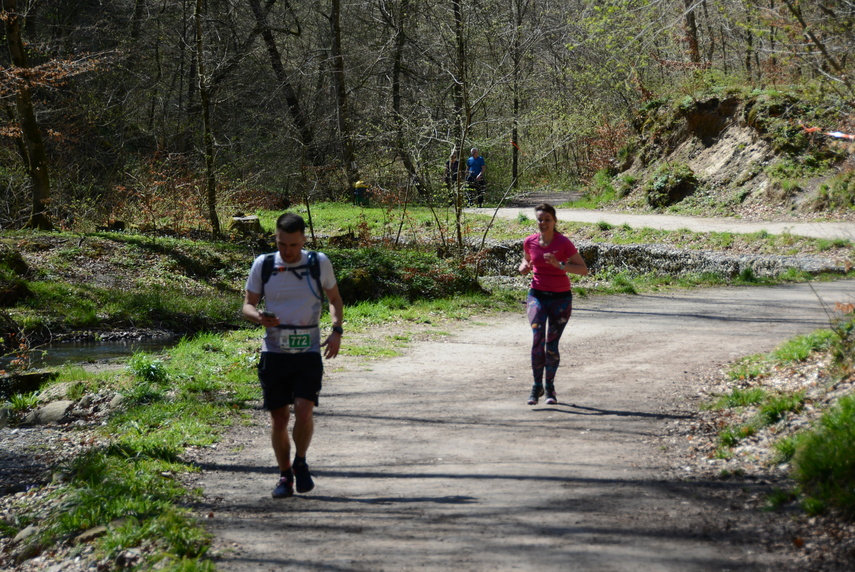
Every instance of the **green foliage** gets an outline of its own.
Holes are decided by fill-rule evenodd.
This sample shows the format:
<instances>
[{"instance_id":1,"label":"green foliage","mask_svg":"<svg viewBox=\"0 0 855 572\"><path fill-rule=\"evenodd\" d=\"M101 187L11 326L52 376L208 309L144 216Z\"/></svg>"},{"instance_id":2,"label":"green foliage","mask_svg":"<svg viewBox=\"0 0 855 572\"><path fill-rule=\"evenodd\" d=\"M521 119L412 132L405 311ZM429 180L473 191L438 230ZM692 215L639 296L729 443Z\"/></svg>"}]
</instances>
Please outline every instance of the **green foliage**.
<instances>
[{"instance_id":1,"label":"green foliage","mask_svg":"<svg viewBox=\"0 0 855 572\"><path fill-rule=\"evenodd\" d=\"M852 374L855 369L855 309L855 305L851 304L846 305L840 304L841 309L847 312L836 321L832 326L832 330L835 335L831 342L830 351L832 358L834 368L837 374L842 377Z\"/></svg>"},{"instance_id":2,"label":"green foliage","mask_svg":"<svg viewBox=\"0 0 855 572\"><path fill-rule=\"evenodd\" d=\"M757 282L757 278L753 270L750 266L746 266L740 270L737 278L737 282L749 284Z\"/></svg>"},{"instance_id":3,"label":"green foliage","mask_svg":"<svg viewBox=\"0 0 855 572\"><path fill-rule=\"evenodd\" d=\"M165 364L160 359L152 359L149 355L142 352L137 352L131 358L128 363L128 368L131 372L139 381L152 383L160 385L165 384L168 380L168 375Z\"/></svg>"},{"instance_id":4,"label":"green foliage","mask_svg":"<svg viewBox=\"0 0 855 572\"><path fill-rule=\"evenodd\" d=\"M803 407L804 403L804 392L788 393L775 396L770 396L760 407L758 413L758 418L763 425L771 425L776 423L785 417L787 413L800 411Z\"/></svg>"},{"instance_id":5,"label":"green foliage","mask_svg":"<svg viewBox=\"0 0 855 572\"><path fill-rule=\"evenodd\" d=\"M31 296L32 294L24 277L30 272L28 266L18 250L13 249L0 243L0 301L0 307L10 307L20 300Z\"/></svg>"},{"instance_id":6,"label":"green foliage","mask_svg":"<svg viewBox=\"0 0 855 572\"><path fill-rule=\"evenodd\" d=\"M835 338L835 333L831 330L818 330L811 333L793 338L782 344L772 352L772 357L781 363L805 361L812 353L828 349Z\"/></svg>"},{"instance_id":7,"label":"green foliage","mask_svg":"<svg viewBox=\"0 0 855 572\"><path fill-rule=\"evenodd\" d=\"M346 304L352 304L360 301L377 300L392 295L402 295L411 301L417 299L435 299L480 291L477 281L466 267L453 259L441 259L429 254L413 250L393 250L377 247L355 249L326 250L337 270L340 291Z\"/></svg>"},{"instance_id":8,"label":"green foliage","mask_svg":"<svg viewBox=\"0 0 855 572\"><path fill-rule=\"evenodd\" d=\"M822 184L808 203L811 210L818 212L833 210L839 210L850 211L855 209L855 171L850 170L836 174L827 182Z\"/></svg>"},{"instance_id":9,"label":"green foliage","mask_svg":"<svg viewBox=\"0 0 855 572\"><path fill-rule=\"evenodd\" d=\"M808 496L804 506L810 513L822 512L826 505L834 507L842 512L847 518L855 518L855 397L847 396L840 399L836 406L824 414L815 428L800 438L792 462L792 472L793 476Z\"/></svg>"},{"instance_id":10,"label":"green foliage","mask_svg":"<svg viewBox=\"0 0 855 572\"><path fill-rule=\"evenodd\" d=\"M719 450L727 449L735 447L740 441L755 434L756 432L756 426L752 424L746 424L738 427L728 426L723 428L719 434L718 439Z\"/></svg>"},{"instance_id":11,"label":"green foliage","mask_svg":"<svg viewBox=\"0 0 855 572\"><path fill-rule=\"evenodd\" d=\"M728 370L727 374L730 379L735 380L755 379L767 375L771 367L771 365L764 355L757 354L750 356L746 356L736 361Z\"/></svg>"},{"instance_id":12,"label":"green foliage","mask_svg":"<svg viewBox=\"0 0 855 572\"><path fill-rule=\"evenodd\" d=\"M129 385L129 396L121 412L110 417L103 430L104 446L95 447L71 461L64 471L72 478L56 492L63 499L53 512L39 515L42 542L49 544L98 525L108 525L108 533L97 541L98 549L112 559L129 548L155 542L157 547L147 565L169 570L213 570L211 563L204 561L211 539L190 512L182 508L192 495L175 476L196 469L180 460L185 448L209 446L231 421L233 413L259 397L253 365L257 359L257 339L243 332L222 335L208 334L180 341L169 356L169 376L160 367L165 361L140 353L134 354L131 367L104 383ZM202 393L193 388L202 380L210 382ZM212 379L223 379L228 383L212 384ZM157 396L143 400L142 395Z\"/></svg>"},{"instance_id":13,"label":"green foliage","mask_svg":"<svg viewBox=\"0 0 855 572\"><path fill-rule=\"evenodd\" d=\"M753 388L735 388L728 394L717 399L712 406L713 409L721 409L750 406L760 404L767 396L767 392L762 388L757 387Z\"/></svg>"},{"instance_id":14,"label":"green foliage","mask_svg":"<svg viewBox=\"0 0 855 572\"><path fill-rule=\"evenodd\" d=\"M618 198L623 198L627 197L639 181L638 177L628 174L621 174L616 177L616 183L615 190Z\"/></svg>"},{"instance_id":15,"label":"green foliage","mask_svg":"<svg viewBox=\"0 0 855 572\"><path fill-rule=\"evenodd\" d=\"M798 447L799 435L798 434L786 437L785 437L777 441L772 445L777 452L777 456L776 461L780 463L789 462L793 457Z\"/></svg>"},{"instance_id":16,"label":"green foliage","mask_svg":"<svg viewBox=\"0 0 855 572\"><path fill-rule=\"evenodd\" d=\"M21 413L31 409L38 405L39 401L39 391L28 393L13 394L9 397L9 401L12 412Z\"/></svg>"},{"instance_id":17,"label":"green foliage","mask_svg":"<svg viewBox=\"0 0 855 572\"><path fill-rule=\"evenodd\" d=\"M779 488L775 488L766 496L766 510L776 510L781 507L782 507L796 499L796 495L791 491Z\"/></svg>"},{"instance_id":18,"label":"green foliage","mask_svg":"<svg viewBox=\"0 0 855 572\"><path fill-rule=\"evenodd\" d=\"M155 386L147 382L138 382L132 384L123 394L133 403L137 405L144 405L153 403L164 399L164 392L163 388Z\"/></svg>"},{"instance_id":19,"label":"green foliage","mask_svg":"<svg viewBox=\"0 0 855 572\"><path fill-rule=\"evenodd\" d=\"M814 104L800 94L778 92L770 90L755 95L748 100L744 107L744 119L772 148L777 153L791 157L808 156L808 161L820 161L835 157L838 153L828 145L821 134L809 134L801 125L821 124L831 120L831 110L823 106Z\"/></svg>"},{"instance_id":20,"label":"green foliage","mask_svg":"<svg viewBox=\"0 0 855 572\"><path fill-rule=\"evenodd\" d=\"M662 208L676 203L694 193L700 183L691 168L687 165L679 163L664 163L658 167L644 187L645 196L647 204L654 208Z\"/></svg>"},{"instance_id":21,"label":"green foliage","mask_svg":"<svg viewBox=\"0 0 855 572\"><path fill-rule=\"evenodd\" d=\"M587 194L589 198L596 198L596 202L603 203L607 203L613 201L617 195L612 179L612 173L606 169L601 169L595 173L588 187Z\"/></svg>"}]
</instances>

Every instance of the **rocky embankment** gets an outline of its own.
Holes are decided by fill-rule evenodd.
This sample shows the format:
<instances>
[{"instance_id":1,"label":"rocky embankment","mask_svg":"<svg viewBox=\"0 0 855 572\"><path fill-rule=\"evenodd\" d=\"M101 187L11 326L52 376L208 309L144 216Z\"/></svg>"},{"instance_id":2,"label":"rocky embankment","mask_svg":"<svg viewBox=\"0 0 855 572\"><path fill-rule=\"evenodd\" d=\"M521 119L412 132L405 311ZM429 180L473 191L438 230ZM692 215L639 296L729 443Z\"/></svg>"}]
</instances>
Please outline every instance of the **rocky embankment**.
<instances>
[{"instance_id":1,"label":"rocky embankment","mask_svg":"<svg viewBox=\"0 0 855 572\"><path fill-rule=\"evenodd\" d=\"M634 273L658 272L663 274L678 275L711 273L732 278L749 272L756 277L775 277L790 271L804 272L812 275L825 274L844 274L853 268L850 260L813 255L805 256L771 255L740 253L714 252L682 249L654 244L613 244L579 240L574 242L594 275L603 268ZM481 275L502 276L516 276L519 263L522 258L522 241L496 241L488 244L481 256Z\"/></svg>"}]
</instances>

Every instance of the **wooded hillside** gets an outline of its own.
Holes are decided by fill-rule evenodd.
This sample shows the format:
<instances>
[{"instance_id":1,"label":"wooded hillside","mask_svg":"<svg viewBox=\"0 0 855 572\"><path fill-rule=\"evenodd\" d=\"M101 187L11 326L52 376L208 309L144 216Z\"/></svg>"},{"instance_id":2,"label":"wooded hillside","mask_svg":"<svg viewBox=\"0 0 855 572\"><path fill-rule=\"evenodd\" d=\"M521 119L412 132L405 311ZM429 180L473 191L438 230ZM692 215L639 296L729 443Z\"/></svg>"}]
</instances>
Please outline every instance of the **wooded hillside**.
<instances>
[{"instance_id":1,"label":"wooded hillside","mask_svg":"<svg viewBox=\"0 0 855 572\"><path fill-rule=\"evenodd\" d=\"M614 162L631 137L641 134L638 113L657 100L691 98L723 86L790 91L824 108L822 129L848 129L853 88L847 71L852 65L855 6L844 0L624 0L547 2L542 0L476 1L399 0L294 2L287 0L117 0L112 2L4 0L2 12L8 49L0 58L3 107L0 229L25 226L77 228L132 216L164 224L219 230L219 219L237 209L278 205L303 198L343 198L360 178L393 192L409 188L426 200L442 189L444 164L453 148L479 147L486 158L492 201L514 188L557 188L578 184Z\"/></svg>"}]
</instances>

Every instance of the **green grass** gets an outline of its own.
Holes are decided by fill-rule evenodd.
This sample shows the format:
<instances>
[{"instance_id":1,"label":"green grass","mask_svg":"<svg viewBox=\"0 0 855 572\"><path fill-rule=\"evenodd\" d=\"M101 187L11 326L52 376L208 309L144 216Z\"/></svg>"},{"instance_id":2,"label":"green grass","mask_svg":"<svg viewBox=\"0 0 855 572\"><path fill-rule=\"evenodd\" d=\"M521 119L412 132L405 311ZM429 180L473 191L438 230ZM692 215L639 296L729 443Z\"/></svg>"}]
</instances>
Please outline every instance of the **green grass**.
<instances>
[{"instance_id":1,"label":"green grass","mask_svg":"<svg viewBox=\"0 0 855 572\"><path fill-rule=\"evenodd\" d=\"M773 446L776 451L777 455L775 459L776 462L781 463L789 462L794 456L798 446L799 435L795 434L781 439L775 442Z\"/></svg>"},{"instance_id":2,"label":"green grass","mask_svg":"<svg viewBox=\"0 0 855 572\"><path fill-rule=\"evenodd\" d=\"M772 353L772 357L780 363L796 362L800 362L805 360L814 352L828 349L835 339L835 333L831 330L823 329L791 339L780 346Z\"/></svg>"},{"instance_id":3,"label":"green grass","mask_svg":"<svg viewBox=\"0 0 855 572\"><path fill-rule=\"evenodd\" d=\"M772 425L785 418L788 413L798 413L803 407L805 398L803 390L799 392L787 393L768 397L760 406L758 413L759 420L764 425Z\"/></svg>"},{"instance_id":4,"label":"green grass","mask_svg":"<svg viewBox=\"0 0 855 572\"><path fill-rule=\"evenodd\" d=\"M36 507L40 524L39 542L48 545L98 525L108 526L107 534L95 542L96 550L110 561L127 549L154 542L158 547L142 568L197 570L214 570L213 565L204 559L210 543L209 536L192 515L182 507L195 493L186 489L175 476L197 468L181 460L187 447L206 447L217 441L221 432L240 417L240 412L259 396L254 366L257 359L257 331L240 331L221 335L205 334L183 340L162 358L136 353L126 369L100 381L99 392L108 386L126 396L121 411L110 417L100 436L103 444L72 460L59 469L71 478L53 494L63 501L50 508ZM81 372L78 368L65 368L58 379L68 382ZM81 376L80 385L92 383L91 377ZM21 524L27 521L28 515L22 515Z\"/></svg>"},{"instance_id":5,"label":"green grass","mask_svg":"<svg viewBox=\"0 0 855 572\"><path fill-rule=\"evenodd\" d=\"M389 296L374 302L365 301L346 308L345 321L348 328L361 332L369 330L373 326L397 322L417 324L431 324L451 320L465 320L475 315L505 311L518 311L519 299L524 299L524 293L500 292L495 295L476 293L458 296L452 299L418 300L411 302L399 296Z\"/></svg>"},{"instance_id":6,"label":"green grass","mask_svg":"<svg viewBox=\"0 0 855 572\"><path fill-rule=\"evenodd\" d=\"M32 336L64 331L133 328L160 328L182 332L217 330L241 325L240 308L243 286L252 257L259 252L256 243L196 240L125 233L97 233L86 235L56 233L50 242L37 233L7 232L0 234L0 243L23 253L39 252L40 264L23 281L27 295L8 311L18 326ZM387 241L369 248L339 248L320 243L334 261L342 292L349 305L364 300L374 301L399 294L408 300L452 297L476 292L473 260L461 265L455 257L437 257L435 243L420 242L411 250L389 248L392 230L397 238L399 222L405 221L402 239L452 237L453 216L448 209L432 212L425 207L362 208L338 203L320 203L312 206L316 235L336 236L351 233L358 243L376 239ZM820 241L786 235L736 235L728 233L693 233L685 229L673 232L603 223L590 224L559 222L559 229L576 239L625 244L650 243L686 249L711 250L732 247L762 253L780 253L785 247L805 254L822 251L853 260L852 241ZM709 274L672 276L653 272L631 273L623 269L600 268L594 276L573 278L579 296L597 293L635 293L728 284L758 285L815 278L793 270L775 279L760 279L747 270L735 279ZM489 238L518 240L536 230L534 221L525 215L512 220L495 219L489 232ZM463 213L463 233L469 239L480 239L487 230L491 216ZM95 262L112 264L113 271L98 274L104 280L79 279L77 285L65 277ZM271 231L278 212L259 212L264 227Z\"/></svg>"},{"instance_id":7,"label":"green grass","mask_svg":"<svg viewBox=\"0 0 855 572\"><path fill-rule=\"evenodd\" d=\"M804 503L805 509L811 513L823 512L826 507L833 507L841 512L846 518L855 518L855 396L848 396L840 399L837 405L823 415L818 424L810 431L800 437L796 446L792 459L792 474L806 495Z\"/></svg>"},{"instance_id":8,"label":"green grass","mask_svg":"<svg viewBox=\"0 0 855 572\"><path fill-rule=\"evenodd\" d=\"M738 360L728 369L727 374L730 380L747 380L756 379L767 375L771 368L771 363L764 355L756 354L757 355L746 356Z\"/></svg>"},{"instance_id":9,"label":"green grass","mask_svg":"<svg viewBox=\"0 0 855 572\"><path fill-rule=\"evenodd\" d=\"M39 391L35 391L24 394L12 394L9 399L10 409L16 413L21 413L33 408L39 403Z\"/></svg>"},{"instance_id":10,"label":"green grass","mask_svg":"<svg viewBox=\"0 0 855 572\"><path fill-rule=\"evenodd\" d=\"M709 406L709 408L718 410L730 408L744 407L758 404L764 401L767 396L766 389L759 388L734 388L730 393L719 398Z\"/></svg>"},{"instance_id":11,"label":"green grass","mask_svg":"<svg viewBox=\"0 0 855 572\"><path fill-rule=\"evenodd\" d=\"M777 489L767 496L767 508L775 509L797 500L808 515L820 514L832 509L847 519L855 518L855 396L849 395L842 398L810 428L779 439L772 444L776 454L773 463L791 463L790 473L798 485L791 490ZM817 331L791 339L767 355L748 356L732 368L731 379L755 378L766 375L775 367L796 367L816 352L829 352L833 361L831 373L841 379L852 372L855 319L851 312L833 321L831 329ZM770 393L760 388L750 389L735 388L727 395L721 397L710 406L720 408L756 407L753 421L740 427L727 426L720 431L715 456L719 458L731 458L733 449L748 433L779 422L804 407L805 392Z\"/></svg>"},{"instance_id":12,"label":"green grass","mask_svg":"<svg viewBox=\"0 0 855 572\"><path fill-rule=\"evenodd\" d=\"M781 254L784 249L794 249L801 254L822 253L831 250L838 251L845 257L855 262L852 240L838 239L833 241L788 235L772 235L765 231L749 234L693 232L684 229L678 232L646 228L634 229L626 225L615 226L601 223L590 224L559 220L557 228L572 238L620 244L637 244L654 243L695 250L725 250L733 248L746 249L761 254ZM436 238L441 235L453 238L454 218L452 209L437 210L439 226L430 210L423 206L396 207L390 210L380 207L362 208L340 203L319 203L311 205L316 233L337 236L353 232L357 236L383 238L394 238L402 216L408 226L402 236L408 238L420 233L422 237ZM515 219L509 220L498 218L493 221L488 238L496 240L517 240L537 230L533 210L529 215L523 211ZM473 238L480 238L488 228L492 215L463 213L463 235ZM265 229L272 230L279 212L259 211L258 215ZM599 205L599 201L583 202L570 204L574 208ZM305 206L294 209L305 217Z\"/></svg>"}]
</instances>

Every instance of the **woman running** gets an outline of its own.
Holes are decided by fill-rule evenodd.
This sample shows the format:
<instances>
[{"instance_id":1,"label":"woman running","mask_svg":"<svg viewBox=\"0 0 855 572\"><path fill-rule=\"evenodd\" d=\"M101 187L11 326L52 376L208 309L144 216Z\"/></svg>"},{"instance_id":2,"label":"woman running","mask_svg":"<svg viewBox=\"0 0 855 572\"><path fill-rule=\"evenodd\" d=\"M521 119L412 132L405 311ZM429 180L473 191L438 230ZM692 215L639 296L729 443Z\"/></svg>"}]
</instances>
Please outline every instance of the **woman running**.
<instances>
[{"instance_id":1,"label":"woman running","mask_svg":"<svg viewBox=\"0 0 855 572\"><path fill-rule=\"evenodd\" d=\"M519 267L520 273L524 275L532 272L531 284L527 299L527 315L533 334L531 357L534 382L528 404L535 406L545 390L547 404L558 404L554 381L560 359L558 346L563 331L570 317L572 309L572 298L571 285L568 273L584 276L589 274L587 265L575 246L567 237L556 231L556 211L551 205L543 203L534 208L539 232L528 236L524 241L524 258Z\"/></svg>"}]
</instances>

